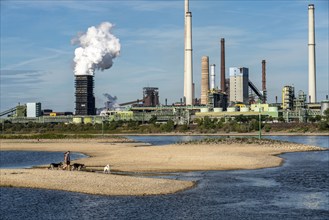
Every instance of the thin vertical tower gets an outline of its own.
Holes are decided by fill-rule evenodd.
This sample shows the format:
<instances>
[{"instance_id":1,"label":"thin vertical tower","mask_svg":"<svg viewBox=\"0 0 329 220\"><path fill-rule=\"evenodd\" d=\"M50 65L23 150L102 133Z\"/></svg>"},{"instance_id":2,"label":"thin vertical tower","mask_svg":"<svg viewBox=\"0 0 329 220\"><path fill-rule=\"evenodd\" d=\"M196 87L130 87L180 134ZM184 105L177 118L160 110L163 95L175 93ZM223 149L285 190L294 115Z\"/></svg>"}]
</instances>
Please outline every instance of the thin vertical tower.
<instances>
[{"instance_id":1,"label":"thin vertical tower","mask_svg":"<svg viewBox=\"0 0 329 220\"><path fill-rule=\"evenodd\" d=\"M308 88L309 102L314 104L317 100L316 95L316 74L315 45L315 30L314 11L314 5L309 3L308 8L308 13L309 21L308 28L309 26L308 35L308 41L309 61L309 83Z\"/></svg>"},{"instance_id":2,"label":"thin vertical tower","mask_svg":"<svg viewBox=\"0 0 329 220\"><path fill-rule=\"evenodd\" d=\"M267 96L266 81L266 61L264 60L262 60L262 84L263 98L262 102L265 103L267 102Z\"/></svg>"},{"instance_id":3,"label":"thin vertical tower","mask_svg":"<svg viewBox=\"0 0 329 220\"><path fill-rule=\"evenodd\" d=\"M210 67L210 90L214 90L216 87L215 72L215 64L211 64Z\"/></svg>"},{"instance_id":4,"label":"thin vertical tower","mask_svg":"<svg viewBox=\"0 0 329 220\"><path fill-rule=\"evenodd\" d=\"M206 105L208 104L208 100L209 82L209 57L207 56L203 56L202 58L202 62L201 79L201 103L202 105Z\"/></svg>"},{"instance_id":5,"label":"thin vertical tower","mask_svg":"<svg viewBox=\"0 0 329 220\"><path fill-rule=\"evenodd\" d=\"M185 41L184 62L184 90L185 104L188 105L192 105L193 103L193 82L192 53L192 14L189 10L189 1L185 0L185 36L184 43Z\"/></svg>"},{"instance_id":6,"label":"thin vertical tower","mask_svg":"<svg viewBox=\"0 0 329 220\"><path fill-rule=\"evenodd\" d=\"M221 38L221 88L222 92L225 92L226 91L225 84L225 39L223 38Z\"/></svg>"}]
</instances>

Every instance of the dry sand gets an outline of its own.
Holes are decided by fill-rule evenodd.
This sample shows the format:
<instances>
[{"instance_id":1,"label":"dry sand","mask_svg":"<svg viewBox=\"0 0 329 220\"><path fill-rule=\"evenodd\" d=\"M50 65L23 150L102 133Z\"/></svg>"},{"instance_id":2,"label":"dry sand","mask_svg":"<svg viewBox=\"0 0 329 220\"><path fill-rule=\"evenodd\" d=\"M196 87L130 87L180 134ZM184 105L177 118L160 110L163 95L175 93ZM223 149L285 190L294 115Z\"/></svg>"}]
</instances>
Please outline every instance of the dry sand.
<instances>
[{"instance_id":1,"label":"dry sand","mask_svg":"<svg viewBox=\"0 0 329 220\"><path fill-rule=\"evenodd\" d=\"M110 164L113 171L118 172L169 172L213 170L250 169L267 168L281 165L283 160L276 155L287 152L322 150L318 147L290 143L260 144L235 143L171 145L154 147L138 143L114 143L109 139L90 139L84 140L43 140L39 141L31 140L1 140L1 150L47 151L55 151L64 152L68 150L85 154L91 157L77 160L73 162L86 164L88 170L101 171L106 164ZM106 195L150 195L174 193L194 186L195 182L117 175L109 175L95 172L61 171L46 170L45 166L41 169L0 169L1 179L0 186L28 187L61 190Z\"/></svg>"}]
</instances>

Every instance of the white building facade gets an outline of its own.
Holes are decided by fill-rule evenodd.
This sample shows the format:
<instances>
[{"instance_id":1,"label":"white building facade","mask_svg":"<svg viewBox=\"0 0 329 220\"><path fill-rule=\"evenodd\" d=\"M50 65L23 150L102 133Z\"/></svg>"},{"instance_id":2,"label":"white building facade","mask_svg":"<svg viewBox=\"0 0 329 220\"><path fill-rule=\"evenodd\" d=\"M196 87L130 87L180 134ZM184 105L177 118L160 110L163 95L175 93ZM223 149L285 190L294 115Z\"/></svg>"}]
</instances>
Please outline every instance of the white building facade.
<instances>
[{"instance_id":1,"label":"white building facade","mask_svg":"<svg viewBox=\"0 0 329 220\"><path fill-rule=\"evenodd\" d=\"M248 90L249 72L248 68L243 67L239 68L235 67L231 67L229 68L230 82L230 102L238 103L239 102L243 103L248 104Z\"/></svg>"},{"instance_id":2,"label":"white building facade","mask_svg":"<svg viewBox=\"0 0 329 220\"><path fill-rule=\"evenodd\" d=\"M41 103L28 103L26 104L27 108L27 112L26 110L27 116L28 117L37 117L41 116Z\"/></svg>"}]
</instances>

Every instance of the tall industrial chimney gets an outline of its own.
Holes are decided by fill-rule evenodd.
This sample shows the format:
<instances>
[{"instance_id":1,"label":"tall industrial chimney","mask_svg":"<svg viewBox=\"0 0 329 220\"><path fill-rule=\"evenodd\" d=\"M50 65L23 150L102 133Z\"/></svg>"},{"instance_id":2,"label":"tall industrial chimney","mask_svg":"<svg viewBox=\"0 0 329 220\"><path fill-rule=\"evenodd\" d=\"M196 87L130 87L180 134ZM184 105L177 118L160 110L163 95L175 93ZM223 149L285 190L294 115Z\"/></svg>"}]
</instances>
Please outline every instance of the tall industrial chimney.
<instances>
[{"instance_id":1,"label":"tall industrial chimney","mask_svg":"<svg viewBox=\"0 0 329 220\"><path fill-rule=\"evenodd\" d=\"M193 82L192 53L192 14L189 10L189 1L185 0L185 36L184 43L185 41L184 62L184 96L186 101L185 105L192 105L193 103Z\"/></svg>"},{"instance_id":2,"label":"tall industrial chimney","mask_svg":"<svg viewBox=\"0 0 329 220\"><path fill-rule=\"evenodd\" d=\"M206 105L208 104L208 100L209 82L209 57L207 56L203 56L201 66L202 66L201 73L201 103L202 105Z\"/></svg>"},{"instance_id":3,"label":"tall industrial chimney","mask_svg":"<svg viewBox=\"0 0 329 220\"><path fill-rule=\"evenodd\" d=\"M225 84L225 39L223 38L221 38L221 87L220 85L222 92L225 92L226 91Z\"/></svg>"},{"instance_id":4,"label":"tall industrial chimney","mask_svg":"<svg viewBox=\"0 0 329 220\"><path fill-rule=\"evenodd\" d=\"M215 88L215 64L212 64L210 67L210 90L216 89Z\"/></svg>"},{"instance_id":5,"label":"tall industrial chimney","mask_svg":"<svg viewBox=\"0 0 329 220\"><path fill-rule=\"evenodd\" d=\"M264 60L262 60L262 85L263 97L264 97L262 101L264 102L262 103L266 103L267 101L267 96L266 81L266 61Z\"/></svg>"},{"instance_id":6,"label":"tall industrial chimney","mask_svg":"<svg viewBox=\"0 0 329 220\"><path fill-rule=\"evenodd\" d=\"M94 115L96 114L95 107L95 100L93 92L94 84L94 76L90 75L76 75L75 86L76 90L75 94L76 100L76 110L75 114L78 115Z\"/></svg>"},{"instance_id":7,"label":"tall industrial chimney","mask_svg":"<svg viewBox=\"0 0 329 220\"><path fill-rule=\"evenodd\" d=\"M309 3L308 7L309 25L308 24L309 29L308 36L308 41L309 61L309 83L308 87L309 101L310 103L314 103L317 101L316 94L316 78L315 49L315 30L314 11L314 5Z\"/></svg>"}]
</instances>

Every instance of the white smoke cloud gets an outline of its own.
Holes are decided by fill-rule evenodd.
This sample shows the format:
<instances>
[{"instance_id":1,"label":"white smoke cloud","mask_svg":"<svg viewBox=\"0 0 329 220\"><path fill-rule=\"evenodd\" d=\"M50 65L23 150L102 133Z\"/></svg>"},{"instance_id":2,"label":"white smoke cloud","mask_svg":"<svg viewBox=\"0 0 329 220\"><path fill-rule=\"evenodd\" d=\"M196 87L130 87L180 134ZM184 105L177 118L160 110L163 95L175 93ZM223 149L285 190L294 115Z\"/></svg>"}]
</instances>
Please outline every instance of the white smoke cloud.
<instances>
[{"instance_id":1,"label":"white smoke cloud","mask_svg":"<svg viewBox=\"0 0 329 220\"><path fill-rule=\"evenodd\" d=\"M113 25L108 22L103 22L97 27L93 26L88 28L87 32L83 34L79 34L79 36L71 41L73 43L78 44L81 46L75 49L75 55L74 60L75 64L74 75L94 75L96 70L103 70L111 68L113 64L113 59L117 57L120 53L121 46L118 38L115 37L111 32Z\"/></svg>"}]
</instances>

